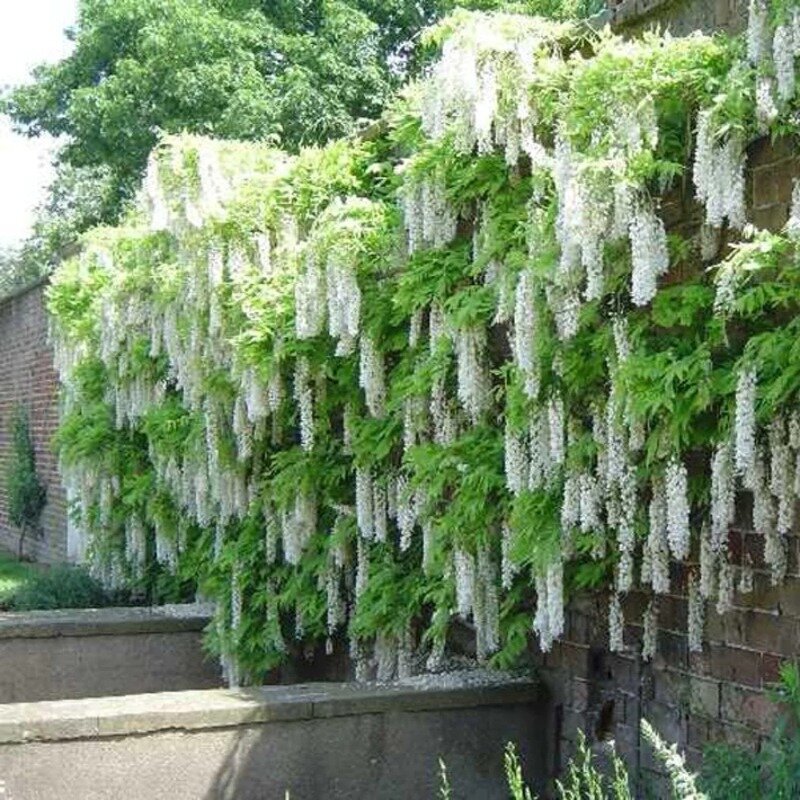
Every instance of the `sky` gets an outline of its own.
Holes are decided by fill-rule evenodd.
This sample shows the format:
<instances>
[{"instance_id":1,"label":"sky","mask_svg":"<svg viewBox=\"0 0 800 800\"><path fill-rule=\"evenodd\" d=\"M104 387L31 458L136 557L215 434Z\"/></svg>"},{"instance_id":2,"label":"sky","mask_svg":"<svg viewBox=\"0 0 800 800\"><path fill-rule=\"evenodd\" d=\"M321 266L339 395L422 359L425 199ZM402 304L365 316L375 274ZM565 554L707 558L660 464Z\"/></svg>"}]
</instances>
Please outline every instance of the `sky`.
<instances>
[{"instance_id":1,"label":"sky","mask_svg":"<svg viewBox=\"0 0 800 800\"><path fill-rule=\"evenodd\" d=\"M73 25L76 21L78 0L25 0L21 3L12 3L5 0L0 15L0 87L17 84L28 80L32 68L39 63L57 61L68 54L71 44L64 35L64 29ZM30 230L35 206L44 198L45 189L53 176L51 165L54 143L50 138L27 139L14 133L6 117L0 117L0 248L12 246L25 237Z\"/></svg>"}]
</instances>

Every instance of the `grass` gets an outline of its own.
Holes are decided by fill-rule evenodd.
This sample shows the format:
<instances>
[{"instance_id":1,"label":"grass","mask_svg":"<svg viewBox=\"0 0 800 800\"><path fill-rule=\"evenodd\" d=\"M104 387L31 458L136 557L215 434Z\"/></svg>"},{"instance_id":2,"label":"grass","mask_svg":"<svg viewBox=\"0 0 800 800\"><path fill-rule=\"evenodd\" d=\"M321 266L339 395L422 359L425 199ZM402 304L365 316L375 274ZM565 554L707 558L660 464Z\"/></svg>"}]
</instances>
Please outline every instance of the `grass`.
<instances>
[{"instance_id":1,"label":"grass","mask_svg":"<svg viewBox=\"0 0 800 800\"><path fill-rule=\"evenodd\" d=\"M0 549L0 608L7 608L13 595L30 580L32 576L39 572L41 568L34 564L19 561L12 555Z\"/></svg>"}]
</instances>

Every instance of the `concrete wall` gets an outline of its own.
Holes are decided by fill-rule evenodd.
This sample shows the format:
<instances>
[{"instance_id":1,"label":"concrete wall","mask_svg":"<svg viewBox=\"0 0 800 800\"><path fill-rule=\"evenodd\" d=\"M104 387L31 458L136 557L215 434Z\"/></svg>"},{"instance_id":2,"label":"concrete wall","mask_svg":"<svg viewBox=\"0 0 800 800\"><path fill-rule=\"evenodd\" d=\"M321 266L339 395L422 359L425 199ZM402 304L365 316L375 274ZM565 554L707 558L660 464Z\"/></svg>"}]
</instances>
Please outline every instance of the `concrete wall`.
<instances>
[{"instance_id":1,"label":"concrete wall","mask_svg":"<svg viewBox=\"0 0 800 800\"><path fill-rule=\"evenodd\" d=\"M346 799L401 800L438 797L440 757L446 762L455 799L462 800L508 800L503 773L503 749L509 740L517 742L526 766L526 776L538 790L544 773L542 711L538 684L528 681L484 686L454 683L451 677L446 683L414 682L404 686L322 684L241 691L206 691L55 703L0 706L0 777L6 782L4 800L51 800L55 797L119 800L283 800L288 790L292 800Z\"/></svg>"},{"instance_id":2,"label":"concrete wall","mask_svg":"<svg viewBox=\"0 0 800 800\"><path fill-rule=\"evenodd\" d=\"M209 608L198 606L163 606L165 607L0 614L0 704L208 688L222 686L218 663L207 658L202 649L202 631L210 621Z\"/></svg>"},{"instance_id":3,"label":"concrete wall","mask_svg":"<svg viewBox=\"0 0 800 800\"><path fill-rule=\"evenodd\" d=\"M10 445L11 425L16 407L21 403L28 410L39 475L47 490L47 504L43 512L41 536L28 535L25 548L26 555L47 564L63 561L67 559L67 524L66 501L51 443L58 422L57 379L54 371L52 351L47 340L47 319L44 300L45 284L41 283L0 302L0 547L17 552L18 533L9 522L6 476L11 456Z\"/></svg>"}]
</instances>

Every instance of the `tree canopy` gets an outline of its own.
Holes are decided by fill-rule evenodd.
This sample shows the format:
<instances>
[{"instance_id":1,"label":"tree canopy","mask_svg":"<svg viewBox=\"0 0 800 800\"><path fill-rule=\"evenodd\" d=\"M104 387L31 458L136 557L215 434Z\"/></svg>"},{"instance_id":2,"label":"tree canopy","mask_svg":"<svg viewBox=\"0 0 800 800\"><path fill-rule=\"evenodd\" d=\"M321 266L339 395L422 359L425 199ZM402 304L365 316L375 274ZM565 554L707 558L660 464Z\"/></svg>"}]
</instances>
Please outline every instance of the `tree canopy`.
<instances>
[{"instance_id":1,"label":"tree canopy","mask_svg":"<svg viewBox=\"0 0 800 800\"><path fill-rule=\"evenodd\" d=\"M108 167L118 180L120 202L128 198L160 133L186 130L223 138L246 139L279 138L287 146L320 141L349 132L358 117L375 115L390 90L387 72L382 68L376 25L358 9L336 0L319 5L318 14L301 8L295 16L312 30L297 26L278 2L269 16L253 3L212 0L83 0L72 55L56 64L38 67L33 84L17 88L9 95L7 110L16 123L32 136L42 132L69 137L60 159L76 167Z\"/></svg>"}]
</instances>

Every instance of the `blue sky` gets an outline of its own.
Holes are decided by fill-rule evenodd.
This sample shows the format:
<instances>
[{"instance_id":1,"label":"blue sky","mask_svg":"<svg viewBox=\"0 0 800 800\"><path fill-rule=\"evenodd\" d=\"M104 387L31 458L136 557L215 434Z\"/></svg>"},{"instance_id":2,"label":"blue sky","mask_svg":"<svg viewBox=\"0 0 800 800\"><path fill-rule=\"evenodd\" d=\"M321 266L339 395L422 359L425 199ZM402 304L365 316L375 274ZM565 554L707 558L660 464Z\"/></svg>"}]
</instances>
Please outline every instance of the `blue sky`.
<instances>
[{"instance_id":1,"label":"blue sky","mask_svg":"<svg viewBox=\"0 0 800 800\"><path fill-rule=\"evenodd\" d=\"M38 63L61 60L69 51L70 45L62 31L75 23L78 0L26 0L20 4L6 1L0 14L0 87L27 81L31 69ZM50 164L54 146L54 141L39 139L29 140L14 134L6 118L0 117L0 247L16 244L29 232L35 206L40 202L52 175Z\"/></svg>"}]
</instances>

